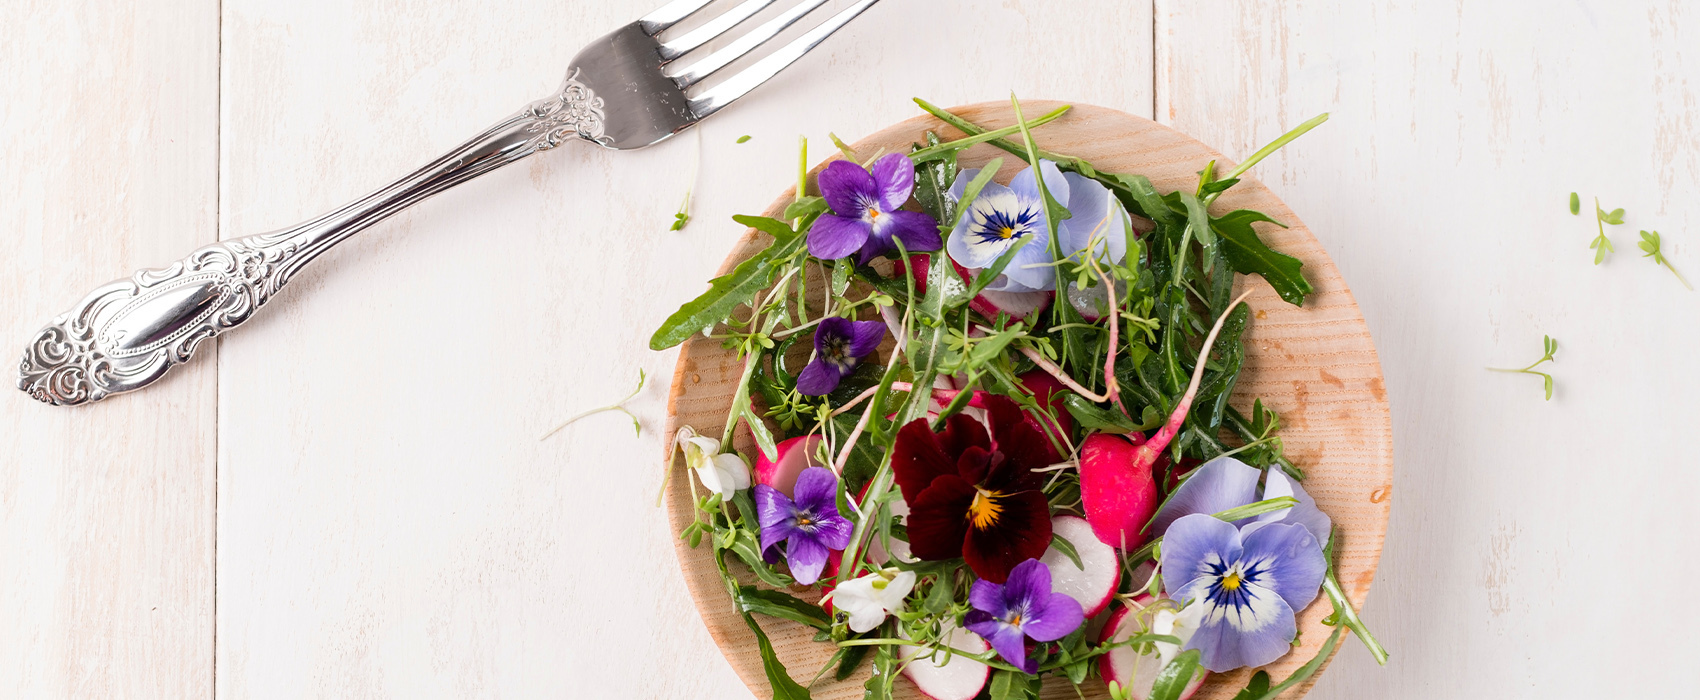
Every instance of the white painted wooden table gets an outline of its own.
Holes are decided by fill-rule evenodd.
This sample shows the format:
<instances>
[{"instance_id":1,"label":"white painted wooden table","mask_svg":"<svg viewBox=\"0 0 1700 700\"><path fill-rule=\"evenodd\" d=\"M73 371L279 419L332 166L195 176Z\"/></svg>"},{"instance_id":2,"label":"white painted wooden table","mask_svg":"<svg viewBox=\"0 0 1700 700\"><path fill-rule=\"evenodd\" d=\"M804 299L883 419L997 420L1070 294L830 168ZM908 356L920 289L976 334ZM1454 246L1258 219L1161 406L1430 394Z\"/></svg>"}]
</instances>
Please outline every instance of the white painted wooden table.
<instances>
[{"instance_id":1,"label":"white painted wooden table","mask_svg":"<svg viewBox=\"0 0 1700 700\"><path fill-rule=\"evenodd\" d=\"M647 430L637 438L619 416L597 416L539 443L555 420L626 393L640 368L664 380L674 355L643 350L650 330L703 283L741 231L728 216L758 210L791 181L796 135L855 137L913 114L912 95L949 105L1019 95L1091 102L1157 118L1239 157L1318 111L1334 119L1255 171L1306 219L1352 285L1379 346L1395 416L1398 471L1388 545L1366 618L1394 654L1385 670L1349 646L1314 691L1313 698L1680 697L1699 649L1686 594L1700 574L1690 513L1700 478L1691 436L1700 424L1700 299L1636 253L1635 228L1662 230L1672 262L1700 277L1700 9L1683 2L1248 2L1156 0L888 0L790 72L689 137L641 153L555 152L456 190L363 234L309 270L262 317L154 389L71 411L0 393L0 698L748 698L694 616L655 500L665 380L634 402ZM0 333L8 352L92 286L211 241L285 226L390 180L556 85L575 48L658 0L329 1L207 0L0 2ZM1564 211L1572 189L1630 211L1608 264L1591 265L1592 222ZM1537 379L1484 372L1537 358L1543 332L1560 339L1558 397L1543 404ZM694 224L680 234L666 230L700 148Z\"/></svg>"}]
</instances>

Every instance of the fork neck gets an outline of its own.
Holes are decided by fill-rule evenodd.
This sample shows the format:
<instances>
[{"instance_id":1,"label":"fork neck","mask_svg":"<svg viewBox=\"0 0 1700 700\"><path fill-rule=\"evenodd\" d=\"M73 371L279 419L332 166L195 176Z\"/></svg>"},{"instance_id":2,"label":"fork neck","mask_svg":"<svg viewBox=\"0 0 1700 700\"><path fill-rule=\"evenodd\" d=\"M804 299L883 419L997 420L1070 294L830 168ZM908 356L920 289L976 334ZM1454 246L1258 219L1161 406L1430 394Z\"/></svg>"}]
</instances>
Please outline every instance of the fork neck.
<instances>
[{"instance_id":1,"label":"fork neck","mask_svg":"<svg viewBox=\"0 0 1700 700\"><path fill-rule=\"evenodd\" d=\"M599 142L605 140L602 101L571 75L561 88L548 97L534 102L437 159L385 187L329 213L284 230L262 235L270 241L294 247L299 252L290 258L291 267L298 268L334 245L406 208L447 189L527 157L577 139Z\"/></svg>"}]
</instances>

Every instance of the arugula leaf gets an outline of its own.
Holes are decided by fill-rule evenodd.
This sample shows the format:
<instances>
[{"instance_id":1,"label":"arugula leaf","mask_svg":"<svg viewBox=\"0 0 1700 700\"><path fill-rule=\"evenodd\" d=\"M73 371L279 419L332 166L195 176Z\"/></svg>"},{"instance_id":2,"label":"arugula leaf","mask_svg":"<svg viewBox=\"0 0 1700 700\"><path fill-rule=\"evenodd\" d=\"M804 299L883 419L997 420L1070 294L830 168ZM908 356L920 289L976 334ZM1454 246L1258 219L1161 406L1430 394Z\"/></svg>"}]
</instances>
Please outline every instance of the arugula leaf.
<instances>
[{"instance_id":1,"label":"arugula leaf","mask_svg":"<svg viewBox=\"0 0 1700 700\"><path fill-rule=\"evenodd\" d=\"M746 612L740 615L755 635L766 676L773 690L773 700L810 700L810 692L791 678L784 666L778 659L770 640L751 614Z\"/></svg>"},{"instance_id":2,"label":"arugula leaf","mask_svg":"<svg viewBox=\"0 0 1700 700\"><path fill-rule=\"evenodd\" d=\"M1079 569L1084 570L1084 565L1074 546L1065 538L1059 534L1053 533L1053 535L1050 546L1062 553Z\"/></svg>"},{"instance_id":3,"label":"arugula leaf","mask_svg":"<svg viewBox=\"0 0 1700 700\"><path fill-rule=\"evenodd\" d=\"M1337 626L1314 658L1298 669L1288 678L1278 685L1269 688L1260 695L1255 696L1252 700L1272 700L1287 690L1307 680L1317 672L1325 661L1332 655L1345 628Z\"/></svg>"},{"instance_id":4,"label":"arugula leaf","mask_svg":"<svg viewBox=\"0 0 1700 700\"><path fill-rule=\"evenodd\" d=\"M872 646L862 645L860 646L841 647L841 658L834 676L836 680L841 682L847 680L856 670L872 650Z\"/></svg>"},{"instance_id":5,"label":"arugula leaf","mask_svg":"<svg viewBox=\"0 0 1700 700\"><path fill-rule=\"evenodd\" d=\"M1269 248L1253 229L1252 223L1263 222L1283 225L1260 212L1249 210L1237 210L1214 220L1212 225L1221 236L1223 249L1228 261L1237 273L1261 275L1284 300L1296 306L1302 306L1304 299L1315 290L1301 273L1303 263L1297 259Z\"/></svg>"},{"instance_id":6,"label":"arugula leaf","mask_svg":"<svg viewBox=\"0 0 1700 700\"><path fill-rule=\"evenodd\" d=\"M1246 687L1237 694L1233 700L1254 700L1260 697L1270 689L1270 677L1266 671L1258 670L1251 678Z\"/></svg>"},{"instance_id":7,"label":"arugula leaf","mask_svg":"<svg viewBox=\"0 0 1700 700\"><path fill-rule=\"evenodd\" d=\"M1117 434L1129 434L1141 429L1117 409L1104 409L1076 394L1069 392L1062 395L1062 402L1064 407L1081 427L1089 431Z\"/></svg>"},{"instance_id":8,"label":"arugula leaf","mask_svg":"<svg viewBox=\"0 0 1700 700\"><path fill-rule=\"evenodd\" d=\"M1191 649L1181 653L1158 673L1149 696L1150 700L1178 700L1186 687L1198 672L1201 653L1196 649Z\"/></svg>"},{"instance_id":9,"label":"arugula leaf","mask_svg":"<svg viewBox=\"0 0 1700 700\"><path fill-rule=\"evenodd\" d=\"M773 571L762 558L759 542L749 530L740 528L735 531L735 539L725 548L732 552L749 567L759 580L769 585L782 588L790 585L794 582L791 577Z\"/></svg>"},{"instance_id":10,"label":"arugula leaf","mask_svg":"<svg viewBox=\"0 0 1700 700\"><path fill-rule=\"evenodd\" d=\"M897 671L895 660L891 645L881 645L875 650L875 654L872 664L873 671L870 677L864 684L864 700L891 700L894 683Z\"/></svg>"},{"instance_id":11,"label":"arugula leaf","mask_svg":"<svg viewBox=\"0 0 1700 700\"><path fill-rule=\"evenodd\" d=\"M746 585L739 588L735 601L741 613L759 613L774 617L790 620L819 629L827 629L831 627L831 619L821 607L806 602L787 594L777 591L761 589Z\"/></svg>"},{"instance_id":12,"label":"arugula leaf","mask_svg":"<svg viewBox=\"0 0 1700 700\"><path fill-rule=\"evenodd\" d=\"M736 266L730 273L712 280L708 291L696 299L684 305L664 322L651 338L649 345L652 350L665 350L678 345L696 334L712 327L728 317L735 308L772 283L785 261L801 249L806 237L781 221L762 217L735 216L734 220L770 234L775 239L767 248Z\"/></svg>"},{"instance_id":13,"label":"arugula leaf","mask_svg":"<svg viewBox=\"0 0 1700 700\"><path fill-rule=\"evenodd\" d=\"M1206 206L1196 196L1183 190L1175 193L1187 210L1187 232L1197 239L1203 248L1202 260L1205 273L1210 272L1218 244L1217 238L1212 228ZM1184 236L1181 254L1185 255ZM1180 273L1178 268L1175 274L1178 281Z\"/></svg>"}]
</instances>

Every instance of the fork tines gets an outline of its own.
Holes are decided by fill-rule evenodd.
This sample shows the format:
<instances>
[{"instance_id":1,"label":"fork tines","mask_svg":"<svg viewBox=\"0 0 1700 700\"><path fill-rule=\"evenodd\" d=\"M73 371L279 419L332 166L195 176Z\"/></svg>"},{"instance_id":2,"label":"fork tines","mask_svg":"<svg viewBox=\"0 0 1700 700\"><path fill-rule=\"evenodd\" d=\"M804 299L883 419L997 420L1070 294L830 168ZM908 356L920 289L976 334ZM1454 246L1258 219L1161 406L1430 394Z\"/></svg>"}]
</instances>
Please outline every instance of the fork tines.
<instances>
[{"instance_id":1,"label":"fork tines","mask_svg":"<svg viewBox=\"0 0 1700 700\"><path fill-rule=\"evenodd\" d=\"M682 91L696 85L733 62L752 53L820 7L829 0L804 0L742 35L726 45L680 68L674 68L674 62L717 38L726 35L739 25L773 4L776 0L745 0L696 28L661 44L660 53L668 75ZM691 109L699 119L714 113L765 82L800 58L879 0L860 0L762 59L689 99ZM715 0L675 0L638 21L644 31L652 36L667 30L711 4Z\"/></svg>"}]
</instances>

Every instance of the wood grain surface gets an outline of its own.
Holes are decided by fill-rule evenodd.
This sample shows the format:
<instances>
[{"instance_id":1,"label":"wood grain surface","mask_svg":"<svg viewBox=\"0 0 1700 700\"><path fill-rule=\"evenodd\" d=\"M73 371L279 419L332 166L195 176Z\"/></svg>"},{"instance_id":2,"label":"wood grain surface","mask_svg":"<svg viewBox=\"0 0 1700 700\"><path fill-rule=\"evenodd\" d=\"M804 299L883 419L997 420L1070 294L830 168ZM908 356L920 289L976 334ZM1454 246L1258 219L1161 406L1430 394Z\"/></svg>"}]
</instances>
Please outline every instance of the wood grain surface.
<instances>
[{"instance_id":1,"label":"wood grain surface","mask_svg":"<svg viewBox=\"0 0 1700 700\"><path fill-rule=\"evenodd\" d=\"M1286 452L1306 473L1305 487L1340 530L1335 570L1352 600L1361 607L1373 582L1391 504L1393 446L1389 410L1375 347L1347 285L1299 217L1250 176L1215 203L1215 214L1244 208L1262 211L1289 227L1261 226L1260 235L1273 247L1299 258L1316 290L1302 309L1283 302L1261 278L1245 278L1238 287L1250 287L1254 319L1245 339L1247 359L1233 402L1244 409L1257 397L1283 416ZM1197 185L1197 173L1211 160L1231 170L1233 162L1196 140L1151 121L1100 107L1078 104L1070 113L1034 133L1040 149L1087 159L1102 171L1145 174L1161 193ZM668 434L687 424L708 435L723 426L743 365L717 341L698 337L685 342L673 380ZM769 693L755 638L729 603L709 547L692 548L678 541L679 558L704 620L729 660L758 696ZM761 618L782 661L802 677L829 661L833 646L812 641L814 630L793 622ZM1332 611L1325 596L1299 612L1300 645L1267 670L1281 680L1316 654L1330 631L1320 620ZM928 115L911 119L873 134L852 145L861 153L902 152L931 129L947 139L964 136ZM669 483L668 508L675 531L682 530L696 516L682 456L670 467L680 473ZM1006 102L987 102L951 110L972 122L996 129L1014 123L1013 111ZM1197 697L1206 700L1234 698L1251 673L1212 674ZM814 687L814 697L824 700L861 698L865 671L840 684L824 681ZM771 238L751 229L722 265L722 273L766 247ZM977 167L1003 152L982 144L959 158L964 168ZM1074 697L1074 690L1065 682L1050 682L1045 697ZM1023 106L1034 114L1049 112L1063 103L1032 101ZM787 192L768 208L767 216L778 216L795 195ZM1008 159L998 179L1006 183L1021 167L1015 159ZM1101 681L1087 682L1088 697L1108 698ZM908 681L900 682L903 698L924 698ZM738 449L753 456L753 443L741 429Z\"/></svg>"},{"instance_id":2,"label":"wood grain surface","mask_svg":"<svg viewBox=\"0 0 1700 700\"><path fill-rule=\"evenodd\" d=\"M189 698L210 696L212 687L215 403L215 368L209 360L182 371L143 396L118 398L85 410L53 410L8 387L0 398L0 698ZM165 0L119 7L97 1L0 3L0 263L0 335L10 369L29 336L96 286L143 266L160 264L216 239L218 3L201 0Z\"/></svg>"},{"instance_id":3,"label":"wood grain surface","mask_svg":"<svg viewBox=\"0 0 1700 700\"><path fill-rule=\"evenodd\" d=\"M256 321L156 388L68 412L0 391L0 698L751 698L697 616L655 500L668 376L677 354L641 351L649 332L708 279L744 231L728 217L757 211L794 179L796 135L860 137L915 115L913 95L944 105L1042 96L1101 105L1168 124L1238 159L1318 111L1333 120L1255 171L1306 223L1351 287L1380 351L1397 443L1396 507L1365 619L1394 654L1386 669L1348 642L1309 698L1684 697L1691 683L1681 672L1700 651L1689 616L1635 604L1636 576L1669 586L1700 577L1686 514L1700 481L1688 428L1700 424L1700 300L1634 250L1635 229L1660 229L1671 263L1700 278L1700 52L1700 11L1684 0L1437 2L1410 0L885 0L801 63L684 138L635 154L562 149L456 190L363 234L310 268ZM0 341L9 353L91 287L211 242L287 226L385 183L556 86L577 46L662 0L156 0L16 0L0 4ZM1607 264L1591 265L1592 223L1563 209L1571 190L1630 210ZM641 367L655 380L631 405L646 427L638 438L620 415L595 416L540 444L536 439L567 416L625 395ZM1482 370L1534 361L1544 332L1559 338L1558 396L1543 403L1538 380ZM695 188L694 222L683 233L666 231L684 191Z\"/></svg>"}]
</instances>

